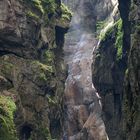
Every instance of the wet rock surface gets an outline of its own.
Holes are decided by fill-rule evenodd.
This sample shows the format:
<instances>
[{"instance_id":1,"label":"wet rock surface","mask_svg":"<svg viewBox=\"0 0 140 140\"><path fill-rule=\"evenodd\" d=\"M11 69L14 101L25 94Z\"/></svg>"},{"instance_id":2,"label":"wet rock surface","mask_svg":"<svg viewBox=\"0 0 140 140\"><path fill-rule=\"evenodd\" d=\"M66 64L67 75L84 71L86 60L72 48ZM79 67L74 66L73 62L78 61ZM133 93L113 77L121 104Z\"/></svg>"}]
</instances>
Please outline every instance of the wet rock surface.
<instances>
[{"instance_id":1,"label":"wet rock surface","mask_svg":"<svg viewBox=\"0 0 140 140\"><path fill-rule=\"evenodd\" d=\"M40 4L42 3L34 3L33 1L11 0L2 0L0 3L0 97L6 99L7 97L11 98L16 105L16 113L15 110L9 115L10 117L11 124L5 124L9 127L9 132L3 125L0 128L4 135L0 135L0 139L5 140L9 140L10 138L7 137L8 133L12 140L16 140L17 139L14 133L16 132L18 139L23 140L31 139L38 140L42 140L51 139L51 133L55 138L59 138L61 134L62 128L60 123L62 114L62 97L64 90L64 84L66 76L65 73L65 69L63 59L63 52L64 34L69 26L70 16L63 4L63 10L59 0L53 3L49 3L50 6L49 13L43 9L46 3ZM4 122L5 116L0 111L0 121L2 125ZM66 16L67 14L67 19L62 18L62 14ZM57 11L57 12L51 9L53 5ZM9 104L5 104L8 113L8 110ZM13 119L16 123L14 125ZM7 123L8 118L5 122ZM6 131L8 131L6 136ZM15 130L16 127L17 133Z\"/></svg>"}]
</instances>

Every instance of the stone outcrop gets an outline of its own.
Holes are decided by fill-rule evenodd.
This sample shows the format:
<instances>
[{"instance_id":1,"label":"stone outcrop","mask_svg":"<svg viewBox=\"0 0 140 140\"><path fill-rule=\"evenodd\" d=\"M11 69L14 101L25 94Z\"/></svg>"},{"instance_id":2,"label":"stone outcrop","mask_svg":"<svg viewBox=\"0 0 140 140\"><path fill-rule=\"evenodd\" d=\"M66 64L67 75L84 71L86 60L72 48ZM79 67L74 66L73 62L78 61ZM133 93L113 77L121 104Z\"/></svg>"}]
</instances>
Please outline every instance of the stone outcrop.
<instances>
[{"instance_id":1,"label":"stone outcrop","mask_svg":"<svg viewBox=\"0 0 140 140\"><path fill-rule=\"evenodd\" d=\"M122 31L122 21L119 19L106 33L99 46L93 55L94 56L94 60L92 65L93 77L93 82L95 86L101 97L101 99L103 106L103 116L106 127L107 132L109 136L110 140L120 140L119 133L121 114L121 106L123 90L123 84L126 66L125 68L125 61L122 53L122 37L120 34L119 42L118 39L118 33L123 34ZM116 43L120 42L121 44ZM120 45L119 47L117 46Z\"/></svg>"},{"instance_id":2,"label":"stone outcrop","mask_svg":"<svg viewBox=\"0 0 140 140\"><path fill-rule=\"evenodd\" d=\"M53 139L74 140L109 140L140 140L140 77L140 43L139 39L140 33L140 0L118 0L118 12L117 5L117 0L0 0L0 140L49 140ZM74 13L71 23L70 22L72 14L70 11L62 2L64 2ZM64 41L65 40L65 57L63 51ZM64 34L68 31L66 38L64 38ZM67 65L67 74L64 59Z\"/></svg>"},{"instance_id":3,"label":"stone outcrop","mask_svg":"<svg viewBox=\"0 0 140 140\"><path fill-rule=\"evenodd\" d=\"M107 132L110 140L139 140L140 121L139 123L140 118L139 111L139 70L139 29L139 1L123 1L119 0L119 7L120 15L122 19L122 23L121 32L118 33L118 27L116 28L117 23L111 28L107 32L105 36L103 37L100 45L95 52L94 56L95 56L93 63L93 82L95 85L102 98L104 118L105 123ZM115 42L119 40L119 43Z\"/></svg>"},{"instance_id":4,"label":"stone outcrop","mask_svg":"<svg viewBox=\"0 0 140 140\"><path fill-rule=\"evenodd\" d=\"M63 50L64 34L68 28L71 16L70 12L59 0L55 1L45 1L37 0L39 1L27 0L2 0L0 3L0 98L4 98L6 103L9 98L11 105L5 103L5 107L7 107L7 110L1 108L0 115L0 133L3 132L3 135L0 135L0 139L7 140L15 140L17 136L21 140L25 140L30 138L36 140L45 140L51 139L51 133L54 138L59 138L61 134L62 128L62 97L64 89L65 76L65 69L63 61ZM6 111L12 116L9 116L9 121L11 121L11 126L2 112ZM8 109L10 109L10 105L14 106L14 102L16 105L16 112L14 108L13 111L9 112ZM9 133L9 139L6 134L7 129L8 129ZM3 123L4 124L5 122L8 128L4 127ZM14 138L14 133L16 129L17 132ZM0 104L4 104L1 99L0 100ZM15 117L13 119L12 113Z\"/></svg>"},{"instance_id":5,"label":"stone outcrop","mask_svg":"<svg viewBox=\"0 0 140 140\"><path fill-rule=\"evenodd\" d=\"M130 47L128 55L128 63L127 68L125 74L124 87L123 102L122 100L123 105L122 110L123 115L122 118L122 130L123 134L122 135L124 139L131 140L138 140L140 136L139 134L140 130L140 116L139 111L140 107L140 103L139 101L140 97L139 92L140 94L140 83L139 85L140 77L139 68L140 64L139 59L140 61L140 44L139 40L140 34L140 29L139 27L140 23L139 21L140 17L139 13L140 5L140 1L138 0L134 1L127 1L125 4L126 5L127 3L127 7L125 6L124 5L124 3L120 1L120 10L123 11L125 7L125 9L127 8L127 12L125 14L127 18L124 18L122 15L122 18L124 22L124 30L126 30L126 32L129 33L130 38L129 43L131 43L127 45L126 41L128 42L127 40L128 34L125 35L124 37L124 41L125 41L124 47ZM129 25L130 26L126 26L126 23L128 19Z\"/></svg>"}]
</instances>

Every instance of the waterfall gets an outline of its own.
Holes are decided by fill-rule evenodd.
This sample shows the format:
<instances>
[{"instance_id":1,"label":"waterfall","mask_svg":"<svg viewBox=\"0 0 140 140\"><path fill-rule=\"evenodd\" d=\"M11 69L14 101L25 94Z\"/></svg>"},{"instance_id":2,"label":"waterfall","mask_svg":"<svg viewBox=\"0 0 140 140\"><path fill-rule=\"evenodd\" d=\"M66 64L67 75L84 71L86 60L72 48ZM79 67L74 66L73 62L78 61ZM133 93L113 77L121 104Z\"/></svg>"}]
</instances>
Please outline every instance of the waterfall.
<instances>
[{"instance_id":1,"label":"waterfall","mask_svg":"<svg viewBox=\"0 0 140 140\"><path fill-rule=\"evenodd\" d=\"M95 15L93 15L93 10L99 9L94 7L99 3L91 4L92 0L77 0L75 6L71 5L71 8L73 8L74 14L71 21L70 28L65 38L64 53L65 51L65 62L68 67L68 76L65 84L64 105L65 114L64 123L64 131L63 140L79 140L84 139L84 140L88 139L103 140L109 140L106 132L104 123L102 119L102 111L101 98L97 92L92 81L92 72L91 67L93 59L93 53L98 45L99 46L101 40L96 39L95 31L96 21L98 17ZM108 20L108 24L105 28L101 30L101 33L105 33L114 23L114 16L117 11L117 0L112 0L113 9L110 13L106 18ZM63 1L66 2L70 7L69 1ZM105 4L104 2L100 1L100 4ZM98 15L101 17L103 15Z\"/></svg>"}]
</instances>

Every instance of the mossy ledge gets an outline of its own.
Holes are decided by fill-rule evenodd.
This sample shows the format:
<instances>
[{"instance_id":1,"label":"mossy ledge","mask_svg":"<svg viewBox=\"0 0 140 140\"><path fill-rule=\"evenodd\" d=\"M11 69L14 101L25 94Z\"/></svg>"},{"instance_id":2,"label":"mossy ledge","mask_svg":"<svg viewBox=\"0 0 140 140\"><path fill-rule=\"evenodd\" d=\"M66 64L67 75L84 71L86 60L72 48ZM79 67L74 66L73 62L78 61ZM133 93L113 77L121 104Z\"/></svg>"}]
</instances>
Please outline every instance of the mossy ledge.
<instances>
[{"instance_id":1,"label":"mossy ledge","mask_svg":"<svg viewBox=\"0 0 140 140\"><path fill-rule=\"evenodd\" d=\"M2 77L0 83L0 92L2 95L11 96L11 95L15 96L17 110L15 107L14 101L8 97L2 96L0 98L0 140L32 139L33 140L51 140L51 137L55 139L60 139L62 130L62 125L59 125L54 128L53 126L55 122L61 123L61 114L63 107L61 107L64 90L64 84L66 77L65 70L63 67L64 64L63 59L63 53L64 35L69 27L71 16L71 14L67 7L58 0L21 0L19 1L11 1L11 3L7 3L6 1L3 1L4 9L1 8L0 11L5 11L4 16L0 22L0 34L2 43L2 47L0 47L0 77ZM9 11L11 11L15 9L8 24L5 17L9 17ZM10 10L5 10L5 7L9 8ZM16 115L13 114L16 109ZM26 130L29 129L28 133Z\"/></svg>"},{"instance_id":2,"label":"mossy ledge","mask_svg":"<svg viewBox=\"0 0 140 140\"><path fill-rule=\"evenodd\" d=\"M16 106L13 100L9 97L4 96L0 96L0 139L3 140L17 140L16 131L14 121L14 113L16 110Z\"/></svg>"},{"instance_id":3,"label":"mossy ledge","mask_svg":"<svg viewBox=\"0 0 140 140\"><path fill-rule=\"evenodd\" d=\"M123 55L123 37L122 24L122 20L121 18L115 22L106 32L100 35L101 42L105 42L111 37L115 36L115 41L114 46L116 50L116 60L119 61L122 59Z\"/></svg>"}]
</instances>

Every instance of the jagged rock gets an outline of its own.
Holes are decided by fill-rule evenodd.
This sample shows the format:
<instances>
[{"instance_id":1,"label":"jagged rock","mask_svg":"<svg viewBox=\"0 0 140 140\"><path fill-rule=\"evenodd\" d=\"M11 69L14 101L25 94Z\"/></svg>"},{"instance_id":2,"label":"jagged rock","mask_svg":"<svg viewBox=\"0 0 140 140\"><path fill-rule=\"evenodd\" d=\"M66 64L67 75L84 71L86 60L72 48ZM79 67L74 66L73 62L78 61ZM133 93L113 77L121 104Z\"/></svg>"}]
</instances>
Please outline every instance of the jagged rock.
<instances>
[{"instance_id":1,"label":"jagged rock","mask_svg":"<svg viewBox=\"0 0 140 140\"><path fill-rule=\"evenodd\" d=\"M120 122L121 116L121 104L122 100L123 84L126 66L125 65L126 63L123 57L124 56L119 53L118 54L118 49L116 45L117 44L116 42L118 37L118 33L119 29L118 28L121 21L117 22L113 25L115 26L111 27L110 32L105 34L104 39L102 39L100 45L97 49L93 55L94 56L94 60L92 66L93 82L95 85L95 87L99 93L101 97L101 99L103 106L103 114L107 132L109 136L110 139L115 140L119 140L120 138L118 133L119 133ZM119 45L121 49L122 43L121 39L120 41L121 42Z\"/></svg>"},{"instance_id":2,"label":"jagged rock","mask_svg":"<svg viewBox=\"0 0 140 140\"><path fill-rule=\"evenodd\" d=\"M39 1L33 2L35 1L13 0L2 0L0 3L0 76L0 92L5 98L6 96L11 97L16 104L17 107L15 117L15 123L17 131L17 135L20 140L30 139L39 140L51 139L51 135L55 138L59 138L61 135L62 127L61 123L62 105L62 97L64 91L65 73L65 69L63 59L63 52L64 34L67 30L69 26L71 15L70 11L63 5L63 10L60 0L54 1L38 3ZM55 121L59 123L58 127L51 127ZM4 132L3 140L8 140ZM46 4L50 6L49 9L45 9Z\"/></svg>"},{"instance_id":3,"label":"jagged rock","mask_svg":"<svg viewBox=\"0 0 140 140\"><path fill-rule=\"evenodd\" d=\"M139 1L123 1L119 0L119 8L121 17L123 21L123 39L122 56L119 62L116 58L116 48L114 48L116 37L116 32L115 27L112 28L113 30L109 32L108 36L106 38L101 44L100 48L96 52L95 56L96 56L95 60L93 64L93 81L95 84L95 86L101 95L103 104L104 117L105 123L110 140L130 140L139 139L139 131L140 125L139 121L140 116L138 111L139 109L139 60L138 62L139 56L139 39L138 41L139 35Z\"/></svg>"},{"instance_id":4,"label":"jagged rock","mask_svg":"<svg viewBox=\"0 0 140 140\"><path fill-rule=\"evenodd\" d=\"M122 119L122 128L121 130L123 131L122 136L124 139L131 140L139 140L140 136L139 134L140 130L140 116L139 111L140 107L140 103L139 101L140 97L139 92L140 94L140 83L139 85L140 77L139 68L140 64L139 59L140 61L140 44L139 40L140 32L139 24L140 26L139 17L140 19L139 10L140 6L139 4L139 0L136 0L132 1L128 1L126 2L127 6L128 7L124 6L124 3L120 1L120 8L121 12L125 9L126 9L125 16L126 16L125 18L122 14L122 17L124 21L124 28L128 34L125 34L124 38L125 42L124 46L127 47L131 47L126 50L129 50L129 54L127 55L128 59L128 63L126 72L125 73L124 89L124 93L122 103L123 104L122 111L123 112ZM127 19L130 24L128 25L130 26L126 26ZM128 35L129 35L130 39L128 42ZM127 32L128 31L129 29L129 32Z\"/></svg>"}]
</instances>

